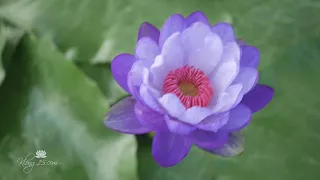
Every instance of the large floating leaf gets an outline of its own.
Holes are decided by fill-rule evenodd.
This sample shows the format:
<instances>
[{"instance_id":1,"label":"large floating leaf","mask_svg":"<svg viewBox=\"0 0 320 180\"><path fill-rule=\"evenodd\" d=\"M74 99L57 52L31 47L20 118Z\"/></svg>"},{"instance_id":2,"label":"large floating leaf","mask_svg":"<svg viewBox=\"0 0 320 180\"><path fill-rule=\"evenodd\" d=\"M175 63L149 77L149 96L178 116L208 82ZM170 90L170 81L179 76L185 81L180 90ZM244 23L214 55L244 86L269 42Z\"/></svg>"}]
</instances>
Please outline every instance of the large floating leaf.
<instances>
[{"instance_id":1,"label":"large floating leaf","mask_svg":"<svg viewBox=\"0 0 320 180\"><path fill-rule=\"evenodd\" d=\"M36 180L51 179L58 180L62 179L101 180L136 180L136 161L135 157L136 147L135 140L133 136L119 134L105 128L103 124L103 118L108 109L108 104L105 97L98 88L94 82L89 79L51 45L49 40L38 40L32 36L25 38L15 53L9 68L6 79L0 89L0 143L0 179L9 180ZM58 161L60 165L50 166L35 166L29 174L28 168L24 170L19 159L24 157L41 149L47 151L47 161Z\"/></svg>"},{"instance_id":2,"label":"large floating leaf","mask_svg":"<svg viewBox=\"0 0 320 180\"><path fill-rule=\"evenodd\" d=\"M99 87L107 98L108 101L111 105L115 103L126 96L127 96L127 94L117 83L113 78L111 72L110 64L106 63L106 64L93 65L83 64L79 64L77 65L84 73L95 81L96 81Z\"/></svg>"},{"instance_id":3,"label":"large floating leaf","mask_svg":"<svg viewBox=\"0 0 320 180\"><path fill-rule=\"evenodd\" d=\"M9 66L12 56L12 55L15 50L15 49L24 33L23 30L13 27L4 22L0 19L0 87L5 77L5 68Z\"/></svg>"}]
</instances>

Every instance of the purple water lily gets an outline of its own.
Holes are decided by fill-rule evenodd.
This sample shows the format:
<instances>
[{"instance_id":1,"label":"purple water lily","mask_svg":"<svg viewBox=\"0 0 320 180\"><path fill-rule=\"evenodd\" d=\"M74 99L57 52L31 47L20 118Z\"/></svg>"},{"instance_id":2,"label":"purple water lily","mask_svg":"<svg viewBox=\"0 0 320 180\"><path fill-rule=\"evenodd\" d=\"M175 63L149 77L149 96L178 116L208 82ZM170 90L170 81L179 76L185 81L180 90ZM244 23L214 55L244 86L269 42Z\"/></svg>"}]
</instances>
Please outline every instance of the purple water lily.
<instances>
[{"instance_id":1,"label":"purple water lily","mask_svg":"<svg viewBox=\"0 0 320 180\"><path fill-rule=\"evenodd\" d=\"M258 73L259 53L258 48L237 42L232 26L227 23L219 23L211 26L206 16L200 12L195 12L185 18L177 13L167 19L160 31L149 23L143 23L139 29L138 40L134 55L128 54L120 54L113 59L111 67L113 76L120 86L131 95L114 105L110 110L105 118L105 125L112 129L123 133L136 134L155 132L152 147L152 154L157 163L163 166L172 166L180 162L188 153L192 144L206 151L223 156L233 156L242 152L243 139L238 132L250 123L252 114L265 107L273 97L273 89L265 85L258 84Z\"/></svg>"}]
</instances>

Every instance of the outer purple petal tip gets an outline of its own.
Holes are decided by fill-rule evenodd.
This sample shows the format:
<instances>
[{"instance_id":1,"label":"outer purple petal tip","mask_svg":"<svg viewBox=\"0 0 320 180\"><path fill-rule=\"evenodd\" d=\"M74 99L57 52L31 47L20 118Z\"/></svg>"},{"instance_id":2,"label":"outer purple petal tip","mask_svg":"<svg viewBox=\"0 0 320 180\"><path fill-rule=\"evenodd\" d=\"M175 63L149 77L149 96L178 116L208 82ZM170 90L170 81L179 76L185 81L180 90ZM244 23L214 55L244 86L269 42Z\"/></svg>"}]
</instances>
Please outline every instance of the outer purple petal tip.
<instances>
[{"instance_id":1,"label":"outer purple petal tip","mask_svg":"<svg viewBox=\"0 0 320 180\"><path fill-rule=\"evenodd\" d=\"M252 112L253 113L257 112L262 109L272 100L274 93L274 89L266 85L257 84L255 87L244 96L241 102L243 104L250 108Z\"/></svg>"},{"instance_id":2,"label":"outer purple petal tip","mask_svg":"<svg viewBox=\"0 0 320 180\"><path fill-rule=\"evenodd\" d=\"M212 31L218 35L222 40L224 42L231 42L236 41L236 38L232 27L231 24L223 22L217 24L212 27Z\"/></svg>"},{"instance_id":3,"label":"outer purple petal tip","mask_svg":"<svg viewBox=\"0 0 320 180\"><path fill-rule=\"evenodd\" d=\"M229 135L229 138L226 144L225 144L221 147L217 148L213 148L209 149L210 148L205 149L203 149L211 153L221 156L236 156L241 154L244 150L244 140L243 136L239 133L233 133Z\"/></svg>"},{"instance_id":4,"label":"outer purple petal tip","mask_svg":"<svg viewBox=\"0 0 320 180\"><path fill-rule=\"evenodd\" d=\"M208 25L209 27L210 25L210 23L208 19L205 14L199 11L197 11L192 13L186 18L185 23L186 23L186 27L188 27L194 23L197 22L201 22Z\"/></svg>"},{"instance_id":5,"label":"outer purple petal tip","mask_svg":"<svg viewBox=\"0 0 320 180\"><path fill-rule=\"evenodd\" d=\"M177 32L181 32L183 29L185 25L184 21L184 17L182 15L178 14L174 14L168 18L162 27L160 32L159 43L160 47L162 47L164 43L173 33Z\"/></svg>"},{"instance_id":6,"label":"outer purple petal tip","mask_svg":"<svg viewBox=\"0 0 320 180\"><path fill-rule=\"evenodd\" d=\"M241 58L240 65L241 67L245 67L258 68L260 57L260 53L258 49L256 47L252 46L245 45L241 45Z\"/></svg>"},{"instance_id":7,"label":"outer purple petal tip","mask_svg":"<svg viewBox=\"0 0 320 180\"><path fill-rule=\"evenodd\" d=\"M152 154L157 163L162 166L167 167L173 166L175 165L184 159L184 158L188 153L191 147L191 141L182 136L169 133L156 132L156 134L153 140L152 149Z\"/></svg>"},{"instance_id":8,"label":"outer purple petal tip","mask_svg":"<svg viewBox=\"0 0 320 180\"><path fill-rule=\"evenodd\" d=\"M114 58L112 62L111 63L111 68L112 74L117 83L126 91L129 93L130 93L127 83L128 74L132 66L135 61L135 57L133 55L123 53L125 54L120 54Z\"/></svg>"},{"instance_id":9,"label":"outer purple petal tip","mask_svg":"<svg viewBox=\"0 0 320 180\"><path fill-rule=\"evenodd\" d=\"M131 97L127 97L111 107L104 120L105 120L105 125L110 128L117 131L124 133L133 134L142 134L147 133L151 131L150 129L142 125L138 120L135 113L134 108L136 101L135 99Z\"/></svg>"},{"instance_id":10,"label":"outer purple petal tip","mask_svg":"<svg viewBox=\"0 0 320 180\"><path fill-rule=\"evenodd\" d=\"M141 38L146 37L148 37L152 39L156 42L158 43L159 41L160 32L156 27L151 24L147 22L142 23L139 29L138 36L138 42Z\"/></svg>"},{"instance_id":11,"label":"outer purple petal tip","mask_svg":"<svg viewBox=\"0 0 320 180\"><path fill-rule=\"evenodd\" d=\"M242 104L241 104L237 106L230 111L230 116L228 121L226 125L221 128L220 131L234 132L242 129L247 125L248 125L252 117L252 113L250 109L246 106Z\"/></svg>"}]
</instances>

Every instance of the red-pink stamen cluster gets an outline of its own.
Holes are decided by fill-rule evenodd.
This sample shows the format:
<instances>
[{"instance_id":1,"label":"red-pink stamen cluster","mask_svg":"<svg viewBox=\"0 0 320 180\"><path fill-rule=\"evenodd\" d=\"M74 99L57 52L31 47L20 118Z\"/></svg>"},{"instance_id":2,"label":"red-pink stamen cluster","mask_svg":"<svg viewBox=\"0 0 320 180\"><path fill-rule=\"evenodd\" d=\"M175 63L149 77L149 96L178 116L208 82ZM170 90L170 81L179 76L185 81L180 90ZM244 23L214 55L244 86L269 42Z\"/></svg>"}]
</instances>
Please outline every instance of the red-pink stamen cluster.
<instances>
[{"instance_id":1,"label":"red-pink stamen cluster","mask_svg":"<svg viewBox=\"0 0 320 180\"><path fill-rule=\"evenodd\" d=\"M186 108L189 108L195 106L205 107L208 106L213 95L213 88L208 77L204 73L204 72L199 69L189 66L184 66L184 67L171 71L167 76L164 82L163 89L165 93L173 93L177 95Z\"/></svg>"}]
</instances>

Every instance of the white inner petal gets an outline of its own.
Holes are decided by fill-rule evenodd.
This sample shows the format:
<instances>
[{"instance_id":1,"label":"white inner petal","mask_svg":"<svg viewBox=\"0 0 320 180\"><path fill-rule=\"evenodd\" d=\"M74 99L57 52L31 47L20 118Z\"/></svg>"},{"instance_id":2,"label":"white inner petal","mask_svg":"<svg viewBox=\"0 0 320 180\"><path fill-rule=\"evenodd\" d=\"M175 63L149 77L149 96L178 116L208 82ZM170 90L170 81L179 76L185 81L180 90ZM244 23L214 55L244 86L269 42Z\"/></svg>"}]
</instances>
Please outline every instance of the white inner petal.
<instances>
[{"instance_id":1,"label":"white inner petal","mask_svg":"<svg viewBox=\"0 0 320 180\"><path fill-rule=\"evenodd\" d=\"M165 42L173 33L177 32L181 32L183 30L184 26L184 17L180 15L176 14L168 18L161 29L159 40L159 44L161 48Z\"/></svg>"},{"instance_id":2,"label":"white inner petal","mask_svg":"<svg viewBox=\"0 0 320 180\"><path fill-rule=\"evenodd\" d=\"M178 117L186 111L186 109L183 104L182 104L180 100L175 94L169 93L170 94L165 94L165 95L158 99L159 103L166 109L169 115L174 117Z\"/></svg>"},{"instance_id":3,"label":"white inner petal","mask_svg":"<svg viewBox=\"0 0 320 180\"><path fill-rule=\"evenodd\" d=\"M141 60L140 61L136 61L133 65L129 73L131 77L132 85L138 86L142 84L142 83L149 84L150 78L151 78L150 75L148 67L150 66L151 62L152 61Z\"/></svg>"},{"instance_id":4,"label":"white inner petal","mask_svg":"<svg viewBox=\"0 0 320 180\"><path fill-rule=\"evenodd\" d=\"M166 77L170 71L177 69L183 66L184 54L183 50L181 46L180 38L180 34L181 33L177 32L173 34L165 41L161 54L156 57L154 62L151 66L150 70L153 76L153 83L156 88L161 89L162 89L163 84Z\"/></svg>"},{"instance_id":5,"label":"white inner petal","mask_svg":"<svg viewBox=\"0 0 320 180\"><path fill-rule=\"evenodd\" d=\"M147 85L143 84L140 87L140 96L143 101L152 109L158 112L163 112L163 110L160 105L157 99L158 98L161 96L161 93L155 89Z\"/></svg>"},{"instance_id":6,"label":"white inner petal","mask_svg":"<svg viewBox=\"0 0 320 180\"><path fill-rule=\"evenodd\" d=\"M240 70L237 76L233 82L231 83L236 84L241 83L243 86L242 93L245 94L251 90L257 82L258 77L258 73L257 69L253 68L246 67L244 68L240 68Z\"/></svg>"},{"instance_id":7,"label":"white inner petal","mask_svg":"<svg viewBox=\"0 0 320 180\"><path fill-rule=\"evenodd\" d=\"M160 54L160 49L157 43L152 39L148 37L144 37L138 41L135 52L136 59L147 60L153 61L155 57L159 54Z\"/></svg>"},{"instance_id":8,"label":"white inner petal","mask_svg":"<svg viewBox=\"0 0 320 180\"><path fill-rule=\"evenodd\" d=\"M204 43L205 37L212 34L211 30L209 26L200 22L198 22L191 25L191 26L182 32L181 37L181 41L186 55L188 56L202 47L203 47Z\"/></svg>"},{"instance_id":9,"label":"white inner petal","mask_svg":"<svg viewBox=\"0 0 320 180\"><path fill-rule=\"evenodd\" d=\"M206 74L210 74L214 69L220 61L223 50L223 45L221 40L218 35L213 34L211 34L205 37L203 46L199 49L195 51L192 51L187 61L187 65L193 66L200 69Z\"/></svg>"},{"instance_id":10,"label":"white inner petal","mask_svg":"<svg viewBox=\"0 0 320 180\"><path fill-rule=\"evenodd\" d=\"M164 61L171 70L174 69L181 67L183 63L184 57L184 53L183 49L181 45L180 37L180 33L178 32L174 33L165 41L161 52Z\"/></svg>"},{"instance_id":11,"label":"white inner petal","mask_svg":"<svg viewBox=\"0 0 320 180\"><path fill-rule=\"evenodd\" d=\"M229 61L225 62L222 62L212 74L210 78L210 81L214 89L214 93L218 95L221 93L223 93L236 77L238 72L238 65L236 61Z\"/></svg>"},{"instance_id":12,"label":"white inner petal","mask_svg":"<svg viewBox=\"0 0 320 180\"><path fill-rule=\"evenodd\" d=\"M240 93L242 89L242 85L240 84L236 84L228 87L226 91L218 95L216 99L212 99L211 104L210 104L213 108L214 113L223 112L230 109L237 100Z\"/></svg>"},{"instance_id":13,"label":"white inner petal","mask_svg":"<svg viewBox=\"0 0 320 180\"><path fill-rule=\"evenodd\" d=\"M159 56L157 56L153 64L152 65L151 64L150 71L153 77L153 84L157 89L161 90L163 86L164 81L167 75L170 71L168 67L167 69L165 62L164 63L163 58L160 54Z\"/></svg>"},{"instance_id":14,"label":"white inner petal","mask_svg":"<svg viewBox=\"0 0 320 180\"><path fill-rule=\"evenodd\" d=\"M188 109L179 117L177 118L183 122L190 124L197 124L207 117L214 113L213 112L211 109L197 106L195 106Z\"/></svg>"}]
</instances>

